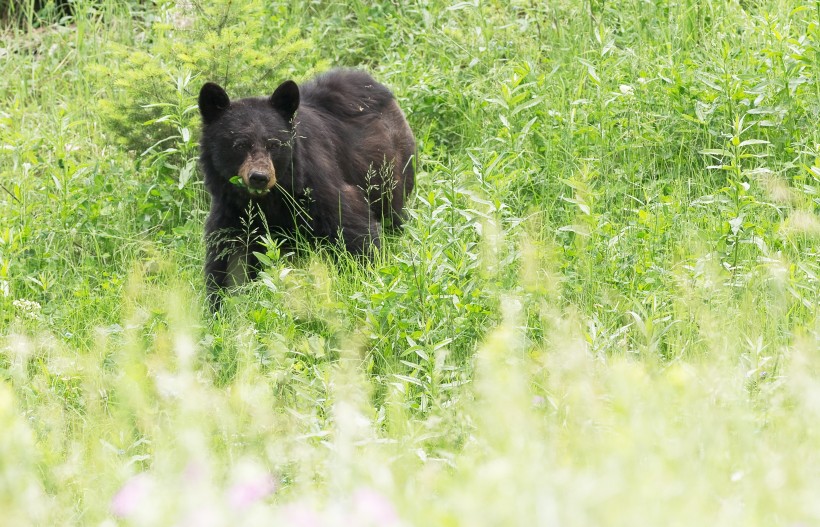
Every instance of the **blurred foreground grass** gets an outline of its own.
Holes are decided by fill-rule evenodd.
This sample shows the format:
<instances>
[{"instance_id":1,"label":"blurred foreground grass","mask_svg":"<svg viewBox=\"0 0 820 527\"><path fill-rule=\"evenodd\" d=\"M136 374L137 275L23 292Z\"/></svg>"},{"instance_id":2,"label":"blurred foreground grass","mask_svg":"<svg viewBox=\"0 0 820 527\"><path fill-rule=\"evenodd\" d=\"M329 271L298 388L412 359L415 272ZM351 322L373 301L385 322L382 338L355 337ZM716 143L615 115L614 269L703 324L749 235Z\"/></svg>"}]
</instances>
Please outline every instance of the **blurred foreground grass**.
<instances>
[{"instance_id":1,"label":"blurred foreground grass","mask_svg":"<svg viewBox=\"0 0 820 527\"><path fill-rule=\"evenodd\" d=\"M744 370L735 360L681 361L668 365L622 356L594 356L576 317L569 313L545 312L553 329L543 343L528 342L522 329L522 300L506 294L502 300L503 319L477 348L475 382L447 405L421 416L407 410L398 391L392 390L377 410L369 400L373 387L363 372L358 336L352 336L320 379L296 372L288 382L305 384L292 399L282 395L283 371L263 368L252 352L252 328L240 330L236 372L229 386L216 386L213 373L196 359L202 331L182 294L159 295L176 314L163 329L153 329L151 346L145 342L150 316L138 309L128 316L119 335L99 331L95 352L80 356L53 337L11 335L4 346L10 377L0 388L0 500L7 525L80 523L146 525L686 525L706 522L722 525L808 525L820 516L814 490L820 485L817 422L820 393L816 334L800 336L783 354L788 357L777 379L751 391L757 372Z\"/></svg>"}]
</instances>

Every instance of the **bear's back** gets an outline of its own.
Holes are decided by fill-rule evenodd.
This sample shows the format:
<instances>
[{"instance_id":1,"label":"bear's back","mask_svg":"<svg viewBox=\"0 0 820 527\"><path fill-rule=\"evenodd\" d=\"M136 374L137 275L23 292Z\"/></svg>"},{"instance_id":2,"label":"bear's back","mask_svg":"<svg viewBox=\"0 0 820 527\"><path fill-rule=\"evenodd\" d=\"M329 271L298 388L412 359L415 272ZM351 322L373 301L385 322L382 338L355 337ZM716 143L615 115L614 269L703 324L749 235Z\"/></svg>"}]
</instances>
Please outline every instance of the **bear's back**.
<instances>
[{"instance_id":1,"label":"bear's back","mask_svg":"<svg viewBox=\"0 0 820 527\"><path fill-rule=\"evenodd\" d=\"M310 108L323 114L345 119L360 117L366 115L381 114L389 103L395 99L388 88L374 80L369 74L356 70L346 70L342 69L328 72L301 86L301 101L300 106Z\"/></svg>"}]
</instances>

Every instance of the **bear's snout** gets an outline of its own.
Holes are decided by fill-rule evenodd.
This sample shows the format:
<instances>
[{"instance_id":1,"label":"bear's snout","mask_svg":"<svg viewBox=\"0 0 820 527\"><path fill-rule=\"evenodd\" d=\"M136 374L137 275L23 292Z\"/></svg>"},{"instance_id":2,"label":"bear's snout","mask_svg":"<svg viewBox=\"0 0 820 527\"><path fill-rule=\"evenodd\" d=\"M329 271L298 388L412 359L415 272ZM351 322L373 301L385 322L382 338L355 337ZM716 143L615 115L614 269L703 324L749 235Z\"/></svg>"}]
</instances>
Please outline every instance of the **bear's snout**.
<instances>
[{"instance_id":1,"label":"bear's snout","mask_svg":"<svg viewBox=\"0 0 820 527\"><path fill-rule=\"evenodd\" d=\"M248 181L250 187L259 189L266 188L268 183L270 179L268 175L262 172L254 171L249 174Z\"/></svg>"},{"instance_id":2,"label":"bear's snout","mask_svg":"<svg viewBox=\"0 0 820 527\"><path fill-rule=\"evenodd\" d=\"M245 186L253 195L262 195L267 193L276 183L275 170L272 161L266 154L250 156L239 169L239 174L242 179Z\"/></svg>"}]
</instances>

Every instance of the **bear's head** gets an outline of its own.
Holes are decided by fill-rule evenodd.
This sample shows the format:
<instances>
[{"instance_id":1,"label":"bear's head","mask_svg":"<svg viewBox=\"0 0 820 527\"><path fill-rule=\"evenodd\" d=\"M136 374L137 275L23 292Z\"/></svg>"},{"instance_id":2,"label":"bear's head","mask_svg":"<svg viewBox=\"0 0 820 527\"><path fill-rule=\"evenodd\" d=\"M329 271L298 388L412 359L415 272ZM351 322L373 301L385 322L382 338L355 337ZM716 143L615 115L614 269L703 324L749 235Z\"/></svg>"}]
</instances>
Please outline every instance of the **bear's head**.
<instances>
[{"instance_id":1,"label":"bear's head","mask_svg":"<svg viewBox=\"0 0 820 527\"><path fill-rule=\"evenodd\" d=\"M217 177L230 181L252 197L263 197L276 185L291 186L286 177L292 173L292 152L295 135L293 119L300 99L298 86L292 81L285 81L267 98L248 98L231 101L223 88L214 83L206 83L200 91L198 103L203 123L201 144L203 161Z\"/></svg>"}]
</instances>

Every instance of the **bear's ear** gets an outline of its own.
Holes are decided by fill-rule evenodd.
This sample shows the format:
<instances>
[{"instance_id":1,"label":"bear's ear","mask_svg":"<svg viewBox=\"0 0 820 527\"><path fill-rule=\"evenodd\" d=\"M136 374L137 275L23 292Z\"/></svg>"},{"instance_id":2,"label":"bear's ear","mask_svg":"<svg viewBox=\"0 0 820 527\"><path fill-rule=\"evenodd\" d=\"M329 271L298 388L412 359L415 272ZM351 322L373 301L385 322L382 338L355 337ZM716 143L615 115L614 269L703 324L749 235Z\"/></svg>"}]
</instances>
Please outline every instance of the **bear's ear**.
<instances>
[{"instance_id":1,"label":"bear's ear","mask_svg":"<svg viewBox=\"0 0 820 527\"><path fill-rule=\"evenodd\" d=\"M201 89L198 100L199 109L205 124L209 124L215 121L230 105L230 101L228 96L224 89L215 83L207 82Z\"/></svg>"},{"instance_id":2,"label":"bear's ear","mask_svg":"<svg viewBox=\"0 0 820 527\"><path fill-rule=\"evenodd\" d=\"M296 83L292 79L282 83L274 92L269 99L271 106L282 114L287 120L291 120L299 105L300 99L299 89Z\"/></svg>"}]
</instances>

